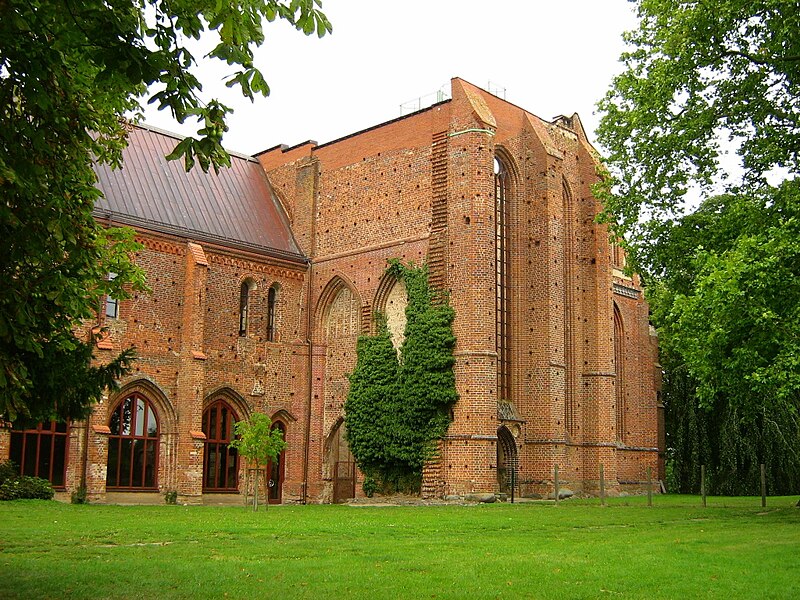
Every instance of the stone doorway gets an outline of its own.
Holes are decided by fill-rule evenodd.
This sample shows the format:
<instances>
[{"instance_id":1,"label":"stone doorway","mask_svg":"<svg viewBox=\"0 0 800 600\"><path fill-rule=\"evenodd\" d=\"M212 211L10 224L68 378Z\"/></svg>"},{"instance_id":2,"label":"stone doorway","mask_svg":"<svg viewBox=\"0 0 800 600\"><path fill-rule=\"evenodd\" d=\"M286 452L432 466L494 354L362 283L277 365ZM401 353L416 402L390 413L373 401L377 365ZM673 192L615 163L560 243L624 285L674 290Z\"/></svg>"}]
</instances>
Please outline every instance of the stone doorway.
<instances>
[{"instance_id":1,"label":"stone doorway","mask_svg":"<svg viewBox=\"0 0 800 600\"><path fill-rule=\"evenodd\" d=\"M497 431L497 478L500 493L512 494L512 485L518 485L518 480L519 476L518 469L519 464L516 443L513 435L509 429L503 424Z\"/></svg>"},{"instance_id":2,"label":"stone doorway","mask_svg":"<svg viewBox=\"0 0 800 600\"><path fill-rule=\"evenodd\" d=\"M341 421L331 435L328 460L333 484L333 493L332 502L337 503L345 502L355 497L356 467L354 458L348 447L345 435L345 425Z\"/></svg>"}]
</instances>

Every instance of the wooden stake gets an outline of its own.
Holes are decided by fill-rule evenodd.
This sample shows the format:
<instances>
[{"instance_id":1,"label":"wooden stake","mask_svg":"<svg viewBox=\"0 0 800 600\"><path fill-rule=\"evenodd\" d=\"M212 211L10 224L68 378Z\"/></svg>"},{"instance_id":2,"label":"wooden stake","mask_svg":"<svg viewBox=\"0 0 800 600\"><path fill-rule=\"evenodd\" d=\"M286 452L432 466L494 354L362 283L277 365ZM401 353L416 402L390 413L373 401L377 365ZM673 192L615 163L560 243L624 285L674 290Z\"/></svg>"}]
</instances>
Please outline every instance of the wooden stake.
<instances>
[{"instance_id":1,"label":"wooden stake","mask_svg":"<svg viewBox=\"0 0 800 600\"><path fill-rule=\"evenodd\" d=\"M765 464L760 464L761 488L761 504L762 508L766 508L766 483L765 468Z\"/></svg>"},{"instance_id":2,"label":"wooden stake","mask_svg":"<svg viewBox=\"0 0 800 600\"><path fill-rule=\"evenodd\" d=\"M705 479L705 465L701 465L701 490L703 507L707 506L706 492Z\"/></svg>"},{"instance_id":3,"label":"wooden stake","mask_svg":"<svg viewBox=\"0 0 800 600\"><path fill-rule=\"evenodd\" d=\"M652 467L648 466L646 471L647 475L647 485L648 503L648 507L652 507L652 487L651 468Z\"/></svg>"},{"instance_id":4,"label":"wooden stake","mask_svg":"<svg viewBox=\"0 0 800 600\"><path fill-rule=\"evenodd\" d=\"M604 469L604 465L601 463L599 467L600 483L600 491L601 505L604 506L606 505L605 498L605 492Z\"/></svg>"},{"instance_id":5,"label":"wooden stake","mask_svg":"<svg viewBox=\"0 0 800 600\"><path fill-rule=\"evenodd\" d=\"M559 472L558 465L555 465L554 470L554 476L555 498L555 502L558 506L560 493L559 484Z\"/></svg>"}]
</instances>

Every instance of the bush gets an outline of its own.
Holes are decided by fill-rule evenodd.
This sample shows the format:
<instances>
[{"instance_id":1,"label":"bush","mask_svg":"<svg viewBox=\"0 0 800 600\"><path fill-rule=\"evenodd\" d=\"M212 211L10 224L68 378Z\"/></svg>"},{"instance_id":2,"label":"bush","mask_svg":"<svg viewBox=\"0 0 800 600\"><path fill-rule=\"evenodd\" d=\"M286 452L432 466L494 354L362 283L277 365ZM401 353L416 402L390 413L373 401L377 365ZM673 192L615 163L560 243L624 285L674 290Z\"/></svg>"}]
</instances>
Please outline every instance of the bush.
<instances>
[{"instance_id":1,"label":"bush","mask_svg":"<svg viewBox=\"0 0 800 600\"><path fill-rule=\"evenodd\" d=\"M0 500L35 499L51 500L54 495L54 491L50 483L46 480L40 478L27 476L20 476L14 479L7 479L0 487Z\"/></svg>"},{"instance_id":2,"label":"bush","mask_svg":"<svg viewBox=\"0 0 800 600\"><path fill-rule=\"evenodd\" d=\"M378 489L378 485L373 477L367 476L364 480L362 486L363 492L368 498L372 498L374 494Z\"/></svg>"},{"instance_id":3,"label":"bush","mask_svg":"<svg viewBox=\"0 0 800 600\"><path fill-rule=\"evenodd\" d=\"M5 462L0 463L0 485L4 484L6 480L12 479L16 479L19 475L19 469L14 462L9 460Z\"/></svg>"},{"instance_id":4,"label":"bush","mask_svg":"<svg viewBox=\"0 0 800 600\"><path fill-rule=\"evenodd\" d=\"M33 499L42 499L49 500L54 497L54 491L49 481L41 478L20 475L17 467L11 460L0 464L0 500Z\"/></svg>"}]
</instances>

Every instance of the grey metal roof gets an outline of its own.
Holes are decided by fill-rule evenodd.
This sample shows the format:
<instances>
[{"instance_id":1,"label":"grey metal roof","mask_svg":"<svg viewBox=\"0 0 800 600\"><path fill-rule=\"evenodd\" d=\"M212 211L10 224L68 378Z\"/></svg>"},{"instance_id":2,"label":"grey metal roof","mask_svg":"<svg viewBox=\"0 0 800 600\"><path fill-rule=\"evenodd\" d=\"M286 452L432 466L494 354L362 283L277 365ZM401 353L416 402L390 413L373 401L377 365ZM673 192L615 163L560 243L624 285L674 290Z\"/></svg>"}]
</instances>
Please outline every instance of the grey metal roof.
<instances>
[{"instance_id":1,"label":"grey metal roof","mask_svg":"<svg viewBox=\"0 0 800 600\"><path fill-rule=\"evenodd\" d=\"M97 186L104 196L95 204L95 215L113 222L168 233L195 240L235 247L290 260L303 261L303 256L293 237L288 220L259 163L252 158L231 155L231 167L205 173L197 166L187 173L182 160L168 161L164 157L173 150L179 138L148 127L136 127L129 133L129 144L123 153L123 168L114 170L107 165L96 165Z\"/></svg>"}]
</instances>

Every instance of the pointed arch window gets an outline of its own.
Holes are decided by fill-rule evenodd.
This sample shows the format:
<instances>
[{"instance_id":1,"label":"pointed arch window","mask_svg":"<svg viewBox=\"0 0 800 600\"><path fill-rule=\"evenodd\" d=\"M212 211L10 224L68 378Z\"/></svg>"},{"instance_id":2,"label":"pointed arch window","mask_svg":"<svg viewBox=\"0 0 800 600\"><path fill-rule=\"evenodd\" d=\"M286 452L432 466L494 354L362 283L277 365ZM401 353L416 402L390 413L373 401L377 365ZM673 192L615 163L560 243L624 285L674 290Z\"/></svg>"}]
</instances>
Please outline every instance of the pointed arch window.
<instances>
[{"instance_id":1,"label":"pointed arch window","mask_svg":"<svg viewBox=\"0 0 800 600\"><path fill-rule=\"evenodd\" d=\"M234 438L233 425L238 420L238 416L231 406L222 400L216 400L204 411L202 429L206 437L205 443L203 486L204 491L223 492L233 492L238 491L238 482L239 460L237 450L228 446Z\"/></svg>"},{"instance_id":2,"label":"pointed arch window","mask_svg":"<svg viewBox=\"0 0 800 600\"><path fill-rule=\"evenodd\" d=\"M251 284L249 280L246 280L242 282L240 289L239 325L239 336L244 338L247 334L248 324L248 317L250 301L250 296Z\"/></svg>"},{"instance_id":3,"label":"pointed arch window","mask_svg":"<svg viewBox=\"0 0 800 600\"><path fill-rule=\"evenodd\" d=\"M511 284L510 280L511 262L509 224L509 211L507 199L509 187L509 173L501 158L495 157L494 162L495 206L496 291L496 347L498 356L497 369L497 391L499 400L511 401L512 396L511 375Z\"/></svg>"},{"instance_id":4,"label":"pointed arch window","mask_svg":"<svg viewBox=\"0 0 800 600\"><path fill-rule=\"evenodd\" d=\"M575 291L575 236L574 223L575 215L572 196L567 180L562 180L562 201L563 245L562 268L564 296L563 301L563 345L565 372L565 425L567 433L575 436L580 430L580 417L577 410L579 381L578 380L575 320L575 306L576 302Z\"/></svg>"},{"instance_id":5,"label":"pointed arch window","mask_svg":"<svg viewBox=\"0 0 800 600\"><path fill-rule=\"evenodd\" d=\"M276 331L275 322L275 315L278 292L278 288L277 284L273 284L268 290L267 307L267 312L266 319L267 323L266 328L266 341L271 342L275 341L275 335Z\"/></svg>"},{"instance_id":6,"label":"pointed arch window","mask_svg":"<svg viewBox=\"0 0 800 600\"><path fill-rule=\"evenodd\" d=\"M625 413L626 409L625 396L625 364L624 331L622 318L618 306L614 302L613 311L614 339L615 381L616 427L616 437L619 442L625 442Z\"/></svg>"},{"instance_id":7,"label":"pointed arch window","mask_svg":"<svg viewBox=\"0 0 800 600\"><path fill-rule=\"evenodd\" d=\"M107 469L107 488L127 490L134 489L157 489L157 470L159 425L157 414L149 400L138 393L134 393L120 402L111 414L109 425L110 430Z\"/></svg>"}]
</instances>

